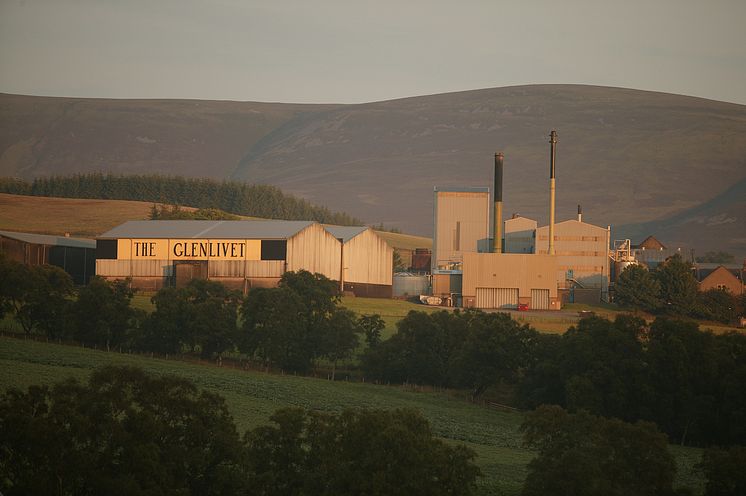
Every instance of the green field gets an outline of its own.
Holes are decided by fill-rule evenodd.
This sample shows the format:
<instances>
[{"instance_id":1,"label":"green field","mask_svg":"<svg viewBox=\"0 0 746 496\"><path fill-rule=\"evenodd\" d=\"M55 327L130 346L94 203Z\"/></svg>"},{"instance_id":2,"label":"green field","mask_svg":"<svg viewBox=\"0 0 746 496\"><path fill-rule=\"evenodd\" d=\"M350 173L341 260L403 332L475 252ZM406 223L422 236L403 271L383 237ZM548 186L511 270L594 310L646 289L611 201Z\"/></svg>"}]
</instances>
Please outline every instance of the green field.
<instances>
[{"instance_id":1,"label":"green field","mask_svg":"<svg viewBox=\"0 0 746 496\"><path fill-rule=\"evenodd\" d=\"M94 368L107 364L134 365L156 374L173 374L192 380L200 386L224 396L240 430L245 430L267 422L272 412L284 406L297 406L323 411L338 411L347 407L374 408L416 408L429 419L436 434L449 442L463 443L475 450L478 456L477 461L484 475L480 481L480 494L501 495L518 495L526 473L526 465L534 454L522 447L518 428L522 420L522 414L494 410L472 404L449 392L358 383L336 382L304 377L284 376L133 355L113 353L6 337L0 337L0 390L12 386L24 388L32 384L49 384L67 377L86 378ZM680 469L679 482L701 490L702 483L693 467L701 456L698 450L674 447Z\"/></svg>"}]
</instances>

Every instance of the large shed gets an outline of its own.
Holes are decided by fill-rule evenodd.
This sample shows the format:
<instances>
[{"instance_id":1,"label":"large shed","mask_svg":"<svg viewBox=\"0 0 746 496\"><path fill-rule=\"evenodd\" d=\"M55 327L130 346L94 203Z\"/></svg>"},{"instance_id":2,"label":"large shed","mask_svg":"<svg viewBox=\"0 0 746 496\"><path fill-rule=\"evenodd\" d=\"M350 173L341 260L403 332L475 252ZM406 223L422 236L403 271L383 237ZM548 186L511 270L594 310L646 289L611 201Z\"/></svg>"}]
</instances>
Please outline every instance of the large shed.
<instances>
[{"instance_id":1,"label":"large shed","mask_svg":"<svg viewBox=\"0 0 746 496\"><path fill-rule=\"evenodd\" d=\"M393 274L393 250L384 239L379 236L371 229L367 227L325 226L326 230L341 242L342 264L342 284L344 291L353 293L357 296L384 297L390 298L392 294Z\"/></svg>"},{"instance_id":2,"label":"large shed","mask_svg":"<svg viewBox=\"0 0 746 496\"><path fill-rule=\"evenodd\" d=\"M6 231L0 231L0 250L10 259L28 265L42 265L46 264L58 266L67 272L78 285L87 284L90 278L95 272L95 254L96 242L91 239L78 238Z\"/></svg>"},{"instance_id":3,"label":"large shed","mask_svg":"<svg viewBox=\"0 0 746 496\"><path fill-rule=\"evenodd\" d=\"M276 285L284 272L302 270L319 273L338 281L340 276L341 258L340 242L318 223L307 221L219 221L166 220L162 221L129 221L103 234L96 240L96 274L109 279L132 278L132 285L141 289L156 290L169 285L182 286L195 277L219 281L229 287L246 291L253 287L271 287Z\"/></svg>"},{"instance_id":4,"label":"large shed","mask_svg":"<svg viewBox=\"0 0 746 496\"><path fill-rule=\"evenodd\" d=\"M465 253L463 263L463 306L486 309L517 309L519 305L526 305L529 309L542 310L560 310L560 304L555 276L557 269L557 257L549 255L497 253Z\"/></svg>"}]
</instances>

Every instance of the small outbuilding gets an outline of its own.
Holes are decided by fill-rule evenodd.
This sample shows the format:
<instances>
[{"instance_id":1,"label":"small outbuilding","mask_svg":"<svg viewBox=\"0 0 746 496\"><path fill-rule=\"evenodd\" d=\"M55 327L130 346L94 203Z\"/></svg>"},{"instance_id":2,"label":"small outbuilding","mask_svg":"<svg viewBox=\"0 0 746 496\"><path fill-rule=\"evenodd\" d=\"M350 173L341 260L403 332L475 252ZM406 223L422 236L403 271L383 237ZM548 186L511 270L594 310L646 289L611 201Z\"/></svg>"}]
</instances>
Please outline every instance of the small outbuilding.
<instances>
[{"instance_id":1,"label":"small outbuilding","mask_svg":"<svg viewBox=\"0 0 746 496\"><path fill-rule=\"evenodd\" d=\"M0 231L0 250L10 259L28 265L42 265L47 264L57 266L66 271L77 285L87 284L91 276L95 274L95 252L96 244L95 240L90 239L5 231Z\"/></svg>"},{"instance_id":2,"label":"small outbuilding","mask_svg":"<svg viewBox=\"0 0 746 496\"><path fill-rule=\"evenodd\" d=\"M325 226L326 230L341 242L342 263L341 270L342 277L340 285L344 292L350 292L358 296L392 298L393 270L393 250L384 239L380 237L371 229L367 227Z\"/></svg>"}]
</instances>

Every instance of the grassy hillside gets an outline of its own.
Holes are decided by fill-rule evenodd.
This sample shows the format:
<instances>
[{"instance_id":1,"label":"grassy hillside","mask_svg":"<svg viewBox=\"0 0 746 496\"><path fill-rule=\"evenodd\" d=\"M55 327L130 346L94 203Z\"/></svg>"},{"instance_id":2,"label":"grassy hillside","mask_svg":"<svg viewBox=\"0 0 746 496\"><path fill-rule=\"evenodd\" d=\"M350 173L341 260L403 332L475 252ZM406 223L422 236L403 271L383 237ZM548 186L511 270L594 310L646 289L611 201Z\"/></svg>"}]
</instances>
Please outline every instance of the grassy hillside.
<instances>
[{"instance_id":1,"label":"grassy hillside","mask_svg":"<svg viewBox=\"0 0 746 496\"><path fill-rule=\"evenodd\" d=\"M153 204L149 202L38 197L6 194L0 192L0 230L5 230L45 234L61 235L67 232L73 236L86 237L95 237L129 220L140 220L149 218L150 210ZM429 247L432 243L431 238L384 232L379 234L394 248L411 249L415 247ZM184 210L193 211L193 207L180 207Z\"/></svg>"},{"instance_id":2,"label":"grassy hillside","mask_svg":"<svg viewBox=\"0 0 746 496\"><path fill-rule=\"evenodd\" d=\"M677 95L615 88L574 85L532 85L469 91L356 105L293 105L232 102L76 99L0 95L0 174L24 177L94 171L121 173L157 172L167 174L240 179L279 186L285 191L373 223L379 223L428 236L432 228L432 186L490 186L493 152L505 152L505 213L519 212L545 223L548 215L547 136L552 128L560 133L557 155L557 215L560 220L573 216L578 203L583 205L586 220L601 226L639 223L668 218L717 197L744 177L746 149L746 106ZM671 240L719 240L719 248L741 253L733 240L746 231L746 219L731 203L715 205L705 218L713 220L674 225ZM720 219L730 219L723 234L710 228Z\"/></svg>"},{"instance_id":3,"label":"grassy hillside","mask_svg":"<svg viewBox=\"0 0 746 496\"><path fill-rule=\"evenodd\" d=\"M34 197L4 194L0 193L0 229L33 233L61 235L67 232L73 236L94 237L126 221L147 219L153 203L115 200L101 200Z\"/></svg>"},{"instance_id":4,"label":"grassy hillside","mask_svg":"<svg viewBox=\"0 0 746 496\"><path fill-rule=\"evenodd\" d=\"M518 495L526 473L526 465L534 454L522 447L518 428L522 420L521 414L496 411L471 404L447 392L436 392L358 383L331 382L319 379L274 375L106 352L0 337L0 390L12 386L24 388L37 383L49 384L67 377L85 378L96 367L106 364L121 364L134 365L156 374L170 373L193 380L200 386L224 396L241 431L267 422L269 415L277 409L286 406L299 406L324 411L338 411L347 407L378 408L414 408L420 410L430 421L436 434L449 441L463 443L475 450L478 455L477 462L484 474L480 484L480 495ZM673 448L679 467L678 482L701 489L702 482L693 468L701 456L699 450Z\"/></svg>"}]
</instances>

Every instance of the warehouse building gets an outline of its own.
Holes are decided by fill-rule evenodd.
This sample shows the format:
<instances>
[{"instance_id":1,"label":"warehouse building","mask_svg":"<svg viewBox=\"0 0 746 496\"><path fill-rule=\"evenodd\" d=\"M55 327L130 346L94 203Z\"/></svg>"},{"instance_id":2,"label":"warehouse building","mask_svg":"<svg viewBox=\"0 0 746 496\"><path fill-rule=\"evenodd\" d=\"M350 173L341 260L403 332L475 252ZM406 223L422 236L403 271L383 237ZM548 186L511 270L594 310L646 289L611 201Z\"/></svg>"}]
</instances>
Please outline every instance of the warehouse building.
<instances>
[{"instance_id":1,"label":"warehouse building","mask_svg":"<svg viewBox=\"0 0 746 496\"><path fill-rule=\"evenodd\" d=\"M516 309L520 307L535 310L560 310L557 284L552 276L557 272L557 257L548 255L492 253L466 253L464 258L462 306L469 308L496 309Z\"/></svg>"},{"instance_id":2,"label":"warehouse building","mask_svg":"<svg viewBox=\"0 0 746 496\"><path fill-rule=\"evenodd\" d=\"M77 285L87 284L91 276L95 275L95 255L96 241L89 239L5 231L0 231L0 250L9 259L28 265L52 265L60 267L68 273Z\"/></svg>"},{"instance_id":3,"label":"warehouse building","mask_svg":"<svg viewBox=\"0 0 746 496\"><path fill-rule=\"evenodd\" d=\"M343 244L319 223L307 221L174 221L130 221L103 234L96 241L96 274L109 279L132 278L132 286L147 290L156 290L168 286L184 286L190 279L203 278L220 282L228 287L246 292L253 287L275 287L284 272L303 270L320 274L339 282L342 269ZM358 235L364 234L350 251L353 255L346 267L354 282L360 285L391 286L391 255L379 247L368 251L371 257L379 257L378 262L371 262L365 267L359 266L364 258L362 247L366 239L371 243L377 241L365 234L363 229ZM371 263L380 269L375 274L370 268ZM388 282L382 273L389 271ZM358 237L350 235L348 242Z\"/></svg>"},{"instance_id":4,"label":"warehouse building","mask_svg":"<svg viewBox=\"0 0 746 496\"><path fill-rule=\"evenodd\" d=\"M393 274L393 250L384 239L379 236L371 229L367 227L325 226L325 229L341 242L341 271L342 277L340 285L344 292L350 292L357 296L392 298Z\"/></svg>"}]
</instances>

